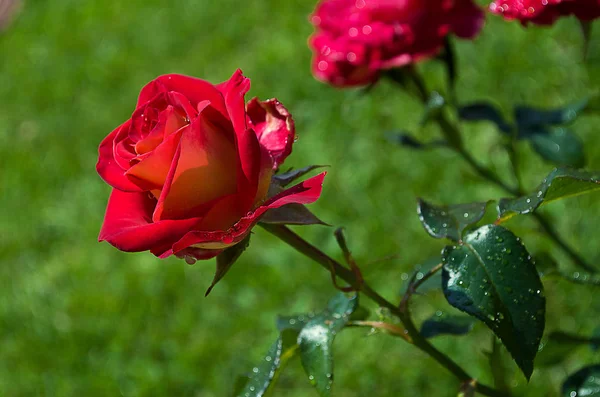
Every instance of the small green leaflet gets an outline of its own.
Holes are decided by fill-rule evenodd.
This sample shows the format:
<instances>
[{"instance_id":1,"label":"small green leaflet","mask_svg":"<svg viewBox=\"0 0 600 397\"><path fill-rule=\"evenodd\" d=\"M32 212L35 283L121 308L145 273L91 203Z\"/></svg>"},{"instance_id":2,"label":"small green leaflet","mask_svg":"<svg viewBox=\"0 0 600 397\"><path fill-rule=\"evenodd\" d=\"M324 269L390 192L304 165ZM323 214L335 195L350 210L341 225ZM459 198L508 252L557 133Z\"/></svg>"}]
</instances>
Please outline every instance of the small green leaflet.
<instances>
[{"instance_id":1,"label":"small green leaflet","mask_svg":"<svg viewBox=\"0 0 600 397\"><path fill-rule=\"evenodd\" d=\"M298 332L291 329L286 329L281 332L280 336L272 346L267 354L259 364L253 368L249 378L239 383L235 395L241 397L261 397L265 395L276 378L280 369L285 365L287 361L297 353L298 347L296 343Z\"/></svg>"},{"instance_id":2,"label":"small green leaflet","mask_svg":"<svg viewBox=\"0 0 600 397\"><path fill-rule=\"evenodd\" d=\"M466 228L476 223L482 219L485 213L488 202L482 202L442 206L435 206L419 198L417 210L419 218L425 229L432 237L439 238L448 238L457 242L461 240L463 232Z\"/></svg>"},{"instance_id":3,"label":"small green leaflet","mask_svg":"<svg viewBox=\"0 0 600 397\"><path fill-rule=\"evenodd\" d=\"M208 296L214 287L225 275L249 245L250 239L250 234L242 240L242 241L230 247L225 249L222 253L217 256L216 265L216 271L212 282L205 294L205 296Z\"/></svg>"},{"instance_id":4,"label":"small green leaflet","mask_svg":"<svg viewBox=\"0 0 600 397\"><path fill-rule=\"evenodd\" d=\"M563 127L548 128L538 129L526 132L533 148L541 157L555 165L562 166L568 166L576 168L581 168L586 164L583 141L571 131Z\"/></svg>"},{"instance_id":5,"label":"small green leaflet","mask_svg":"<svg viewBox=\"0 0 600 397\"><path fill-rule=\"evenodd\" d=\"M532 212L541 206L553 201L595 191L600 189L600 172L590 172L565 168L559 168L552 171L536 189L533 194L517 198L504 198L499 201L498 205L499 221L502 222L518 214L526 214Z\"/></svg>"},{"instance_id":6,"label":"small green leaflet","mask_svg":"<svg viewBox=\"0 0 600 397\"><path fill-rule=\"evenodd\" d=\"M313 317L301 330L298 339L301 361L310 381L315 387L321 396L330 396L333 379L333 364L332 347L335 336L346 325L350 316L358 307L358 295L348 298L344 294L340 293L330 300L326 309L320 314Z\"/></svg>"},{"instance_id":7,"label":"small green leaflet","mask_svg":"<svg viewBox=\"0 0 600 397\"><path fill-rule=\"evenodd\" d=\"M440 311L431 317L423 322L420 332L424 338L430 338L441 335L464 335L471 331L476 320L471 317L462 315L449 315Z\"/></svg>"},{"instance_id":8,"label":"small green leaflet","mask_svg":"<svg viewBox=\"0 0 600 397\"><path fill-rule=\"evenodd\" d=\"M442 256L443 263L442 284L446 298L451 305L481 320L500 338L519 366L528 380L533 372L533 363L545 325L545 299L542 285L538 273L528 252L519 239L509 230L497 225L486 225L465 236L461 245L445 247Z\"/></svg>"}]
</instances>

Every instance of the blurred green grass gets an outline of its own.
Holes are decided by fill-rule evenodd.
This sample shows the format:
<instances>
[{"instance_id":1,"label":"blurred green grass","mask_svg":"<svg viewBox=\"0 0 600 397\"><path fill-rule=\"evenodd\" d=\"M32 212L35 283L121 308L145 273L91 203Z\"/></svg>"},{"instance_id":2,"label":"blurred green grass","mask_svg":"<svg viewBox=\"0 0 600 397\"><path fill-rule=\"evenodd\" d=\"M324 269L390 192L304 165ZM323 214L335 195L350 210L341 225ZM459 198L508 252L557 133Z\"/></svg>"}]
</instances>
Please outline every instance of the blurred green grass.
<instances>
[{"instance_id":1,"label":"blurred green grass","mask_svg":"<svg viewBox=\"0 0 600 397\"><path fill-rule=\"evenodd\" d=\"M185 73L216 82L227 79L238 66L252 79L251 96L279 98L294 114L300 138L287 165L331 164L321 201L311 207L326 222L346 227L350 245L361 264L398 252L400 258L362 267L366 278L392 300L402 287L402 274L440 251L444 243L427 238L414 211L416 195L442 204L502 197L503 193L481 181L456 155L439 151L419 153L395 147L383 140L383 131L409 128L425 139L436 137L435 127L418 128L421 105L385 81L367 95L355 90L335 90L312 79L309 69L310 53L305 43L312 29L307 20L314 2L265 0L257 2L172 0L88 1L28 1L10 28L0 38L0 394L8 396L115 396L227 396L237 375L247 372L276 338L275 315L319 309L334 292L328 273L257 228L249 250L207 299L202 297L215 269L213 262L200 262L191 267L174 258L162 261L149 254L125 254L96 241L109 190L94 171L99 141L131 114L140 87L160 73ZM507 111L515 103L555 106L579 99L600 86L600 30L594 28L587 63L582 60L582 42L575 19L565 19L552 28L528 29L489 16L486 28L475 42L457 42L460 59L459 98L463 101L491 99ZM348 330L336 340L335 396L455 396L458 385L454 378L417 350L386 335L366 337L364 331ZM598 325L599 301L592 288L578 288L561 281L546 281L549 316L548 327L586 334ZM597 242L598 194L552 204L546 210L567 240L593 264L600 259ZM459 339L439 337L434 342L479 378L491 382L483 351L490 348L490 333L479 325L472 335ZM524 396L556 396L566 373L600 358L585 349L561 366L536 371ZM485 124L463 128L468 143L477 157L506 177L507 159L492 128ZM296 397L315 395L297 360L284 372L274 394ZM573 127L585 142L590 168L600 169L600 147L597 143L599 116L584 116ZM533 253L550 249L566 268L568 264L527 218L509 222ZM532 187L552 169L523 148L525 182ZM298 230L326 251L339 257L330 228L314 227ZM420 319L448 306L438 292L415 299ZM441 66L432 63L421 66L431 88L443 88ZM522 389L526 381L515 373L514 380Z\"/></svg>"}]
</instances>

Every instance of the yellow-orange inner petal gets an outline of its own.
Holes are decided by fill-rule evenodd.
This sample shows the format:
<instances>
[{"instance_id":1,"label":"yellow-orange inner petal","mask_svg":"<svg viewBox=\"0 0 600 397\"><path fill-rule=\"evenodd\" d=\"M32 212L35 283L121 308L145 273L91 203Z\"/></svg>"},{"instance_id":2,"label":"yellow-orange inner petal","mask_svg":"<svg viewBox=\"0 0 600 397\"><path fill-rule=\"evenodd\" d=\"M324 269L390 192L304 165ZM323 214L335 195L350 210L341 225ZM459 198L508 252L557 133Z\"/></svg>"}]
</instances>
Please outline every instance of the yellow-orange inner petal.
<instances>
[{"instance_id":1,"label":"yellow-orange inner petal","mask_svg":"<svg viewBox=\"0 0 600 397\"><path fill-rule=\"evenodd\" d=\"M236 177L237 152L235 146L222 131L218 129L200 115L193 125L184 130L180 141L181 153L170 188L163 200L157 207L157 211L154 215L154 219L180 219L195 216L201 216L206 209L205 204L218 198L236 193L237 188Z\"/></svg>"}]
</instances>

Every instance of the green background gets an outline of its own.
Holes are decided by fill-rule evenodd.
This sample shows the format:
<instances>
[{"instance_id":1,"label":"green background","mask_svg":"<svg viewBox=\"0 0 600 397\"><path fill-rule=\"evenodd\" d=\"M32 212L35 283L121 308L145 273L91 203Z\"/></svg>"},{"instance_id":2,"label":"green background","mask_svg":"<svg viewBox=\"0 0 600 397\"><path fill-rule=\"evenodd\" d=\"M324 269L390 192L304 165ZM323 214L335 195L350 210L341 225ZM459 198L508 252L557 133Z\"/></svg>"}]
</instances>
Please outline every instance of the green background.
<instances>
[{"instance_id":1,"label":"green background","mask_svg":"<svg viewBox=\"0 0 600 397\"><path fill-rule=\"evenodd\" d=\"M276 338L275 316L320 309L334 292L328 273L257 227L249 249L207 299L203 297L214 271L214 260L190 266L177 259L159 260L148 253L126 254L96 240L110 189L95 173L98 142L131 114L140 87L160 74L175 72L197 76L216 83L225 80L239 67L253 81L250 96L278 97L295 116L299 139L286 165L330 164L321 199L310 208L327 223L346 227L349 243L368 281L390 299L396 300L407 274L421 261L439 254L445 242L428 238L415 213L417 195L439 204L501 198L503 193L479 179L457 155L441 150L417 152L392 145L383 138L383 131L407 129L426 141L440 135L435 126L419 127L421 104L389 82L381 82L369 93L335 89L314 80L310 73L310 52L305 43L312 30L307 18L315 3L297 0L236 1L149 0L31 1L0 38L0 394L6 396L228 396L236 376L249 372ZM552 28L524 27L488 15L486 28L474 42L457 41L460 71L457 91L461 102L488 98L508 112L515 102L555 107L580 99L600 87L600 25L593 31L587 63L582 60L582 37L575 19L565 18ZM367 330L351 329L340 334L336 342L334 396L456 396L457 381L431 359L403 341L383 334L367 337ZM545 279L548 301L548 330L559 329L588 335L599 324L597 290ZM544 209L567 241L592 263L598 263L598 194L557 202ZM491 333L480 323L468 337L438 337L433 342L481 380L491 383L485 352L491 347ZM584 346L561 365L535 371L528 389L513 362L508 362L513 385L527 396L556 396L566 374L600 358ZM463 125L464 136L476 157L508 179L508 160L491 124ZM566 270L571 265L526 216L506 223L534 253L549 249ZM584 141L590 169L600 169L599 116L585 115L572 128ZM275 390L275 396L316 396L297 359L285 370ZM521 144L525 185L531 189L552 169ZM327 252L341 259L330 227L315 226L296 229ZM438 290L414 299L418 319L449 308ZM437 62L421 65L430 88L443 89L443 69ZM394 260L375 261L390 254L399 254Z\"/></svg>"}]
</instances>

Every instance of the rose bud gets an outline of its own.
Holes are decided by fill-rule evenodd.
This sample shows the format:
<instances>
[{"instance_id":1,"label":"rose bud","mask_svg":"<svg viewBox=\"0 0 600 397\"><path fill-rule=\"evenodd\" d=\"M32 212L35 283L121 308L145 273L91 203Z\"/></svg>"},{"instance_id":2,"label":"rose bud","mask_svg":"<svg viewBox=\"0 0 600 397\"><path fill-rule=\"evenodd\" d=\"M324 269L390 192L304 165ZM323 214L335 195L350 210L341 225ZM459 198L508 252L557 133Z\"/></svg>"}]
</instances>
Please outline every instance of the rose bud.
<instances>
[{"instance_id":1,"label":"rose bud","mask_svg":"<svg viewBox=\"0 0 600 397\"><path fill-rule=\"evenodd\" d=\"M523 25L527 25L529 22L541 25L551 25L562 16L574 15L582 21L590 21L596 18L600 17L600 0L496 0L489 7L491 12L501 15L508 20L519 20Z\"/></svg>"},{"instance_id":2,"label":"rose bud","mask_svg":"<svg viewBox=\"0 0 600 397\"><path fill-rule=\"evenodd\" d=\"M446 36L452 33L463 38L473 38L483 26L484 13L470 0L321 0L310 19L315 28L315 32L309 40L309 45L313 51L313 74L318 79L339 87L366 85L376 81L382 71L403 66L437 55L444 45Z\"/></svg>"},{"instance_id":3,"label":"rose bud","mask_svg":"<svg viewBox=\"0 0 600 397\"><path fill-rule=\"evenodd\" d=\"M294 122L286 108L275 99L262 102L255 98L245 104L244 96L250 87L250 82L238 69L228 81L215 85L196 78L173 74L159 77L142 88L133 116L109 134L100 144L97 172L112 188L99 240L108 242L122 251L135 252L150 250L156 256L164 258L174 254L189 261L211 258L244 239L266 211L292 203L312 203L320 196L324 173L270 197L268 193L273 173L291 152L295 136Z\"/></svg>"}]
</instances>

